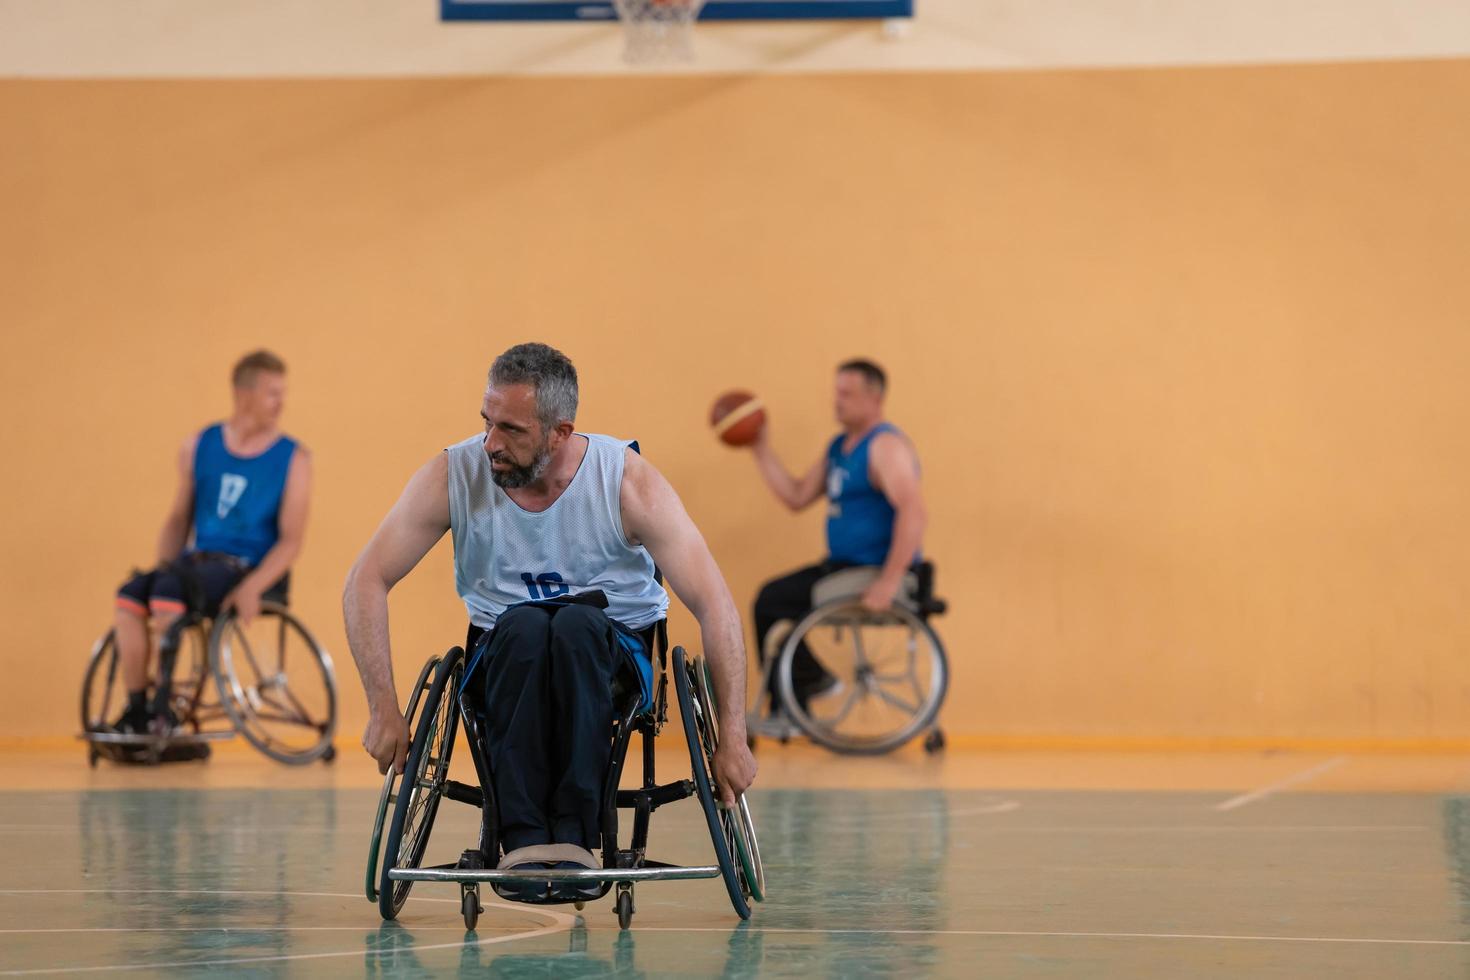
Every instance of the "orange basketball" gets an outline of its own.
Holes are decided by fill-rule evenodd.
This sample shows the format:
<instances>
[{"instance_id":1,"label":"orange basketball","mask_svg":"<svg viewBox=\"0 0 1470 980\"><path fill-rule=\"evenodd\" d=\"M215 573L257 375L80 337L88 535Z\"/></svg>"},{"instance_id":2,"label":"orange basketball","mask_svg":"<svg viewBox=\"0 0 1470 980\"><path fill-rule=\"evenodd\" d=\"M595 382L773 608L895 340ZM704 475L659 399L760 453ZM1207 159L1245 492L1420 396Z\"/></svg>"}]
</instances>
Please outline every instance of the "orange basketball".
<instances>
[{"instance_id":1,"label":"orange basketball","mask_svg":"<svg viewBox=\"0 0 1470 980\"><path fill-rule=\"evenodd\" d=\"M717 436L729 446L747 446L755 442L765 424L766 416L761 400L749 392L733 391L721 395L712 406L710 412L710 424Z\"/></svg>"}]
</instances>

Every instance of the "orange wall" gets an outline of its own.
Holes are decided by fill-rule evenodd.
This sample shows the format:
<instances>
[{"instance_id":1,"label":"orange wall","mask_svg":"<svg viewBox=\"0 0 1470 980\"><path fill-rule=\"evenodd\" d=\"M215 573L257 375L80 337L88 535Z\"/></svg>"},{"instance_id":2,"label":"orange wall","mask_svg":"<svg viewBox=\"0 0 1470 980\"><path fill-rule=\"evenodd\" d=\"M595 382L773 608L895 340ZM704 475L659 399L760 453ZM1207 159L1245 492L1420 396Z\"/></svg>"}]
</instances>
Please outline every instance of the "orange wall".
<instances>
[{"instance_id":1,"label":"orange wall","mask_svg":"<svg viewBox=\"0 0 1470 980\"><path fill-rule=\"evenodd\" d=\"M821 515L785 516L763 490L748 459L711 442L702 412L721 388L750 385L771 402L775 440L793 467L811 462L828 432L829 367L855 352L879 358L893 374L892 415L921 446L933 518L930 545L954 611L941 622L957 672L946 719L952 732L971 735L1470 737L1470 454L1466 450L1470 218L1470 63L1252 69L898 76L532 80L0 83L0 435L8 516L0 525L0 736L71 734L83 657L128 566L148 560L170 488L172 450L190 429L227 411L227 365L247 346L270 345L292 364L288 427L316 451L319 483L295 604L337 656L345 698L344 736L356 737L365 712L337 613L342 575L413 467L474 428L484 370L509 343L543 338L572 354L584 376L583 428L640 437L704 528L743 607L763 577L818 555ZM400 678L463 634L444 545L393 597L393 628Z\"/></svg>"}]
</instances>

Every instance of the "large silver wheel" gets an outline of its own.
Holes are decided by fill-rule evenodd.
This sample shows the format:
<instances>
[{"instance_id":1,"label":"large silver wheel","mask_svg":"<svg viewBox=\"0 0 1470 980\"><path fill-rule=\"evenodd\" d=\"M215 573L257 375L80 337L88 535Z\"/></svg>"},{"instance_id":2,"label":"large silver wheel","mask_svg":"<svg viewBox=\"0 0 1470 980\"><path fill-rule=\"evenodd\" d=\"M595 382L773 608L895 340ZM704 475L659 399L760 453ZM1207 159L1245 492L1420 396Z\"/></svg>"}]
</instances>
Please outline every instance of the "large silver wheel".
<instances>
[{"instance_id":1,"label":"large silver wheel","mask_svg":"<svg viewBox=\"0 0 1470 980\"><path fill-rule=\"evenodd\" d=\"M820 744L839 753L880 754L895 749L932 725L942 704L948 684L947 660L940 640L928 623L904 605L897 604L882 612L869 611L856 599L842 599L820 605L798 622L787 637L775 668L782 703L797 728ZM803 704L793 681L793 665L801 643L834 680L825 691L816 692Z\"/></svg>"},{"instance_id":2,"label":"large silver wheel","mask_svg":"<svg viewBox=\"0 0 1470 980\"><path fill-rule=\"evenodd\" d=\"M210 640L210 659L223 708L238 732L268 757L290 764L304 764L331 754L336 724L336 688L332 660L302 623L285 606L272 602L263 602L260 615L247 627L232 611L216 619Z\"/></svg>"}]
</instances>

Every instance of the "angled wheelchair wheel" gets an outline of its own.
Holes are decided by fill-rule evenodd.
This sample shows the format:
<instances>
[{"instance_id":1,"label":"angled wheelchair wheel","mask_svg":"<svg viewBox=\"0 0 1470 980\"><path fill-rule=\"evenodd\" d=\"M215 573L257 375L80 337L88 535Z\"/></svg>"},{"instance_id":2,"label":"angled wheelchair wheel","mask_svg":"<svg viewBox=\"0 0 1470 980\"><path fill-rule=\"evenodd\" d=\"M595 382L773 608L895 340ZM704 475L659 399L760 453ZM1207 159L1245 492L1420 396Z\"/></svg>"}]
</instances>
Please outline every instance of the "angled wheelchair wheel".
<instances>
[{"instance_id":1,"label":"angled wheelchair wheel","mask_svg":"<svg viewBox=\"0 0 1470 980\"><path fill-rule=\"evenodd\" d=\"M748 802L742 792L735 808L718 807L722 824L732 855L738 859L750 897L757 901L765 901L765 880L754 823L750 813ZM719 718L719 706L707 660L699 658L694 680L701 707L707 707L708 724L699 726L707 756L712 763L714 752L718 746Z\"/></svg>"},{"instance_id":2,"label":"angled wheelchair wheel","mask_svg":"<svg viewBox=\"0 0 1470 980\"><path fill-rule=\"evenodd\" d=\"M676 647L673 652L675 684L697 795L705 814L717 861L733 908L741 919L750 919L751 911L748 900L754 893L743 867L737 864L729 829L730 811L720 806L714 793L713 759L717 725L713 704L706 704L695 688L695 678L702 668L702 663L690 659L682 647Z\"/></svg>"},{"instance_id":3,"label":"angled wheelchair wheel","mask_svg":"<svg viewBox=\"0 0 1470 980\"><path fill-rule=\"evenodd\" d=\"M394 868L416 868L420 866L444 791L459 718L456 695L463 672L463 649L456 646L446 654L433 670L433 679L418 707L419 716L394 807L392 820L384 845L381 874L378 885L378 902L381 915L386 920L394 919L408 897L413 882L392 880L388 873Z\"/></svg>"},{"instance_id":4,"label":"angled wheelchair wheel","mask_svg":"<svg viewBox=\"0 0 1470 980\"><path fill-rule=\"evenodd\" d=\"M82 732L103 732L121 715L128 702L128 690L122 679L122 664L118 664L118 640L112 630L107 630L93 646L82 683L81 710ZM209 658L203 629L190 625L179 638L179 654L173 669L173 712L183 726L200 733L200 727L212 719L208 711L216 705L204 704L204 690L209 679ZM154 683L149 680L147 692L149 704L153 704Z\"/></svg>"},{"instance_id":5,"label":"angled wheelchair wheel","mask_svg":"<svg viewBox=\"0 0 1470 980\"><path fill-rule=\"evenodd\" d=\"M817 607L796 625L784 644L776 669L778 690L791 721L814 741L836 752L851 754L881 754L895 749L931 727L944 701L948 682L947 658L940 640L928 623L906 607L896 604L883 612L871 612L855 599L840 599ZM802 643L831 678L826 690L815 692L803 703L794 684L794 662Z\"/></svg>"},{"instance_id":6,"label":"angled wheelchair wheel","mask_svg":"<svg viewBox=\"0 0 1470 980\"><path fill-rule=\"evenodd\" d=\"M380 873L383 866L383 837L390 805L396 802L401 776L390 767L385 777L377 808L371 836L370 847L365 879L366 895L369 901L377 902L379 898L378 886ZM405 714L406 726L411 733L415 730L422 696L428 691L432 684L435 669L443 658L435 656L426 662L410 692Z\"/></svg>"},{"instance_id":7,"label":"angled wheelchair wheel","mask_svg":"<svg viewBox=\"0 0 1470 980\"><path fill-rule=\"evenodd\" d=\"M248 627L232 612L217 618L210 639L210 656L222 706L236 730L265 755L287 764L305 764L329 754L336 725L336 685L331 658L301 622L285 607L273 602L263 602L260 615Z\"/></svg>"},{"instance_id":8,"label":"angled wheelchair wheel","mask_svg":"<svg viewBox=\"0 0 1470 980\"><path fill-rule=\"evenodd\" d=\"M115 632L109 629L93 646L84 677L80 700L81 729L84 733L101 730L110 724L115 717L121 714L127 699L116 648Z\"/></svg>"}]
</instances>

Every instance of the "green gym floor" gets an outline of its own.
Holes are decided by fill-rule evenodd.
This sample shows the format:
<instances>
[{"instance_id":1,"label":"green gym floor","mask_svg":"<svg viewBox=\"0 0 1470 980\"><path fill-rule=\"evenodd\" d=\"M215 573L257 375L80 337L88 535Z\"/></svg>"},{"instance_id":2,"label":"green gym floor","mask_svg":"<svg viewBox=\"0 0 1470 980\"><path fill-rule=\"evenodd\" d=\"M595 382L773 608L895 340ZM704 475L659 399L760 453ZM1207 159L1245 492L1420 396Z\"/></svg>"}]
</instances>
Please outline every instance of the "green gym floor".
<instances>
[{"instance_id":1,"label":"green gym floor","mask_svg":"<svg viewBox=\"0 0 1470 980\"><path fill-rule=\"evenodd\" d=\"M761 748L762 779L751 795L771 895L747 924L733 916L719 881L651 882L638 886L633 928L620 933L609 899L585 908L516 906L487 895L478 931L465 934L454 885L417 884L397 923L383 923L363 893L363 873L378 777L346 751L334 766L287 770L226 745L211 762L139 771L107 765L87 771L80 749L6 753L0 760L0 836L7 854L0 898L0 974L588 977L592 976L1297 977L1470 977L1470 810L1470 766L1453 757L952 752L938 760L913 752L877 760L834 759L806 746ZM686 800L654 815L650 856L681 863L713 863L698 804ZM475 812L446 801L434 830L428 861L450 861L475 838ZM674 779L677 756L660 756L661 776Z\"/></svg>"}]
</instances>

